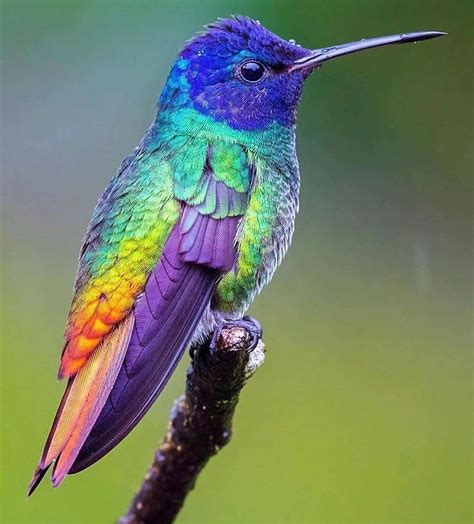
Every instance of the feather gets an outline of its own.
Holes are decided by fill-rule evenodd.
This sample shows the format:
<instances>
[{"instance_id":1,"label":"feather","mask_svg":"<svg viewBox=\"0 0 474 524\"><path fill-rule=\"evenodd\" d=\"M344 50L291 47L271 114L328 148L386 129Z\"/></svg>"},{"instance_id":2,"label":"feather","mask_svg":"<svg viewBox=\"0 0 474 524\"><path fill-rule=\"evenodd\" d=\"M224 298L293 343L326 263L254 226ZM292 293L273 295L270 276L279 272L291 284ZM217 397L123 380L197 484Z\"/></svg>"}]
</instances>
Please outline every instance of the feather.
<instances>
[{"instance_id":1,"label":"feather","mask_svg":"<svg viewBox=\"0 0 474 524\"><path fill-rule=\"evenodd\" d=\"M211 298L220 274L215 268L182 261L179 256L178 246L181 236L181 232L178 226L172 233L165 246L161 259L147 283L144 293L137 302L134 309L135 323L127 354L113 389L97 421L70 472L75 473L87 467L102 457L128 434L145 414L166 384L188 344Z\"/></svg>"},{"instance_id":2,"label":"feather","mask_svg":"<svg viewBox=\"0 0 474 524\"><path fill-rule=\"evenodd\" d=\"M120 206L110 220L112 225L101 238L108 238L109 230L119 232L117 222L136 223L130 231L130 238L120 241L121 249L113 256L106 250L102 253L90 253L88 247L82 255L81 263L90 259L109 265L111 270L100 273L102 280L87 279L81 264L77 300L73 305L73 321L69 323L71 336L63 356L63 375L74 373L71 377L28 492L32 493L53 461L52 483L56 487L68 473L78 472L100 459L126 436L145 414L165 386L194 334L223 275L234 268L237 254L236 241L237 230L248 203L248 193L236 191L232 185L245 187L244 182L216 180L212 171L206 167L196 179L194 188L180 188L181 178L174 178L176 200L167 204L169 216L156 221L153 213L163 214L163 208L148 210L149 214L135 217L131 211L134 206L122 205L132 214L122 217ZM127 271L134 278L124 278L121 270L126 267ZM139 226L140 236L140 242L132 233ZM145 220L150 227L149 232L142 227ZM91 285L93 292L91 296L85 292ZM157 254L153 264L149 266L153 254ZM174 219L177 208L181 214ZM166 234L166 240L159 241Z\"/></svg>"},{"instance_id":3,"label":"feather","mask_svg":"<svg viewBox=\"0 0 474 524\"><path fill-rule=\"evenodd\" d=\"M106 401L121 367L129 342L134 322L133 315L129 315L104 341L92 354L83 368L69 381L45 445L39 464L29 488L29 495L33 492L46 471L56 458L56 462L53 474L53 485L56 485L64 478L93 426Z\"/></svg>"}]
</instances>

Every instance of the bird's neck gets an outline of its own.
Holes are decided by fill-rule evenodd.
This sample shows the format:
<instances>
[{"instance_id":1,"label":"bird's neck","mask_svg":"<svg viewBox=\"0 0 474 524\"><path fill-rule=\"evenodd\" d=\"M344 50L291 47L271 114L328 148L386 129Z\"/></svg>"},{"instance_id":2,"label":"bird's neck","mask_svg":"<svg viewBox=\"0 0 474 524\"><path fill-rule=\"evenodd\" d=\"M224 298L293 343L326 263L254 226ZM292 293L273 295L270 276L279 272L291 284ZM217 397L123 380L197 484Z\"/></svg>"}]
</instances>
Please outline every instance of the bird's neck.
<instances>
[{"instance_id":1,"label":"bird's neck","mask_svg":"<svg viewBox=\"0 0 474 524\"><path fill-rule=\"evenodd\" d=\"M171 143L175 137L187 136L191 139L196 138L208 140L211 144L222 140L240 144L259 157L271 158L276 162L292 162L295 152L295 126L283 126L274 121L264 129L251 131L235 129L223 121L218 121L188 106L170 109L166 108L160 109L155 120L148 133L147 141L153 147L157 147L161 143Z\"/></svg>"}]
</instances>

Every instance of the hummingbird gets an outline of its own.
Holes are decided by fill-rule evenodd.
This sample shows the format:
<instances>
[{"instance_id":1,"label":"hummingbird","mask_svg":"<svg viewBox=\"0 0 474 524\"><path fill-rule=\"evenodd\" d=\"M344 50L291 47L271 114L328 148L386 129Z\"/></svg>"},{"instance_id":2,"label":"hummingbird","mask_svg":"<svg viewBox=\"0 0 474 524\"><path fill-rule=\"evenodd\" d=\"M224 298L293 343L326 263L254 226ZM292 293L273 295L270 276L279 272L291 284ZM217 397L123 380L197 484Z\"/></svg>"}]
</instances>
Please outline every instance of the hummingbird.
<instances>
[{"instance_id":1,"label":"hummingbird","mask_svg":"<svg viewBox=\"0 0 474 524\"><path fill-rule=\"evenodd\" d=\"M291 243L298 206L300 178L295 146L296 113L305 81L324 63L349 54L381 46L414 42L442 36L444 32L426 31L374 38L311 50L273 34L256 21L241 15L215 21L186 43L173 64L158 103L157 115L139 144L124 161L100 197L80 249L74 292L66 327L58 376L68 382L28 491L30 495L53 463L51 479L54 488L69 474L77 473L99 460L127 436L157 399L187 347L207 336L226 319L241 319L258 293L269 282Z\"/></svg>"}]
</instances>

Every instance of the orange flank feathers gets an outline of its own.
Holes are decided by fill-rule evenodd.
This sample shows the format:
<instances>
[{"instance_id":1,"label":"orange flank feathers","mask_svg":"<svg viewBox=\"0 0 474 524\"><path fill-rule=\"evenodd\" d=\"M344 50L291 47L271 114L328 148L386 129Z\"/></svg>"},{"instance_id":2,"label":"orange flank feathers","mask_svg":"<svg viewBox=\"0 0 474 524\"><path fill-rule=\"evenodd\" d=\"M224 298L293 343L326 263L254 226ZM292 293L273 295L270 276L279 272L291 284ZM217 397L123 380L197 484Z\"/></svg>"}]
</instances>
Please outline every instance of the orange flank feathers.
<instances>
[{"instance_id":1,"label":"orange flank feathers","mask_svg":"<svg viewBox=\"0 0 474 524\"><path fill-rule=\"evenodd\" d=\"M32 493L53 461L55 461L52 477L53 486L57 486L63 479L73 464L82 446L100 413L114 384L124 359L134 324L133 312L131 313L97 346L86 360L84 365L74 377L70 378L61 403L59 407L38 466L29 487L28 495Z\"/></svg>"},{"instance_id":2,"label":"orange flank feathers","mask_svg":"<svg viewBox=\"0 0 474 524\"><path fill-rule=\"evenodd\" d=\"M133 296L121 298L113 304L103 294L78 311L71 311L70 317L65 335L66 340L58 374L58 378L72 377L84 366L89 356L112 331L116 325L128 315L133 304Z\"/></svg>"}]
</instances>

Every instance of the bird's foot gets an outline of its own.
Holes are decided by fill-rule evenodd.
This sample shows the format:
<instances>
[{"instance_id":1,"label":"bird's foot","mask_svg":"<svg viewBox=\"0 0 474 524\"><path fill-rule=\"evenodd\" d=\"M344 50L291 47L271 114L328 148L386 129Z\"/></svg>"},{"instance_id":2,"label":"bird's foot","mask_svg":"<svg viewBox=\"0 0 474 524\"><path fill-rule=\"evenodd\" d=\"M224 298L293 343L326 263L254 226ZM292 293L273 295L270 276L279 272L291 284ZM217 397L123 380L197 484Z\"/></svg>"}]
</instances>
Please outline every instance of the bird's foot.
<instances>
[{"instance_id":1,"label":"bird's foot","mask_svg":"<svg viewBox=\"0 0 474 524\"><path fill-rule=\"evenodd\" d=\"M250 336L250 340L246 349L248 353L253 351L262 337L263 331L260 323L254 318L250 316L245 316L240 319L235 319L222 317L218 320L216 328L215 328L211 343L211 347L218 347L219 338L221 335L223 330L229 330L235 328L240 328L246 331Z\"/></svg>"}]
</instances>

